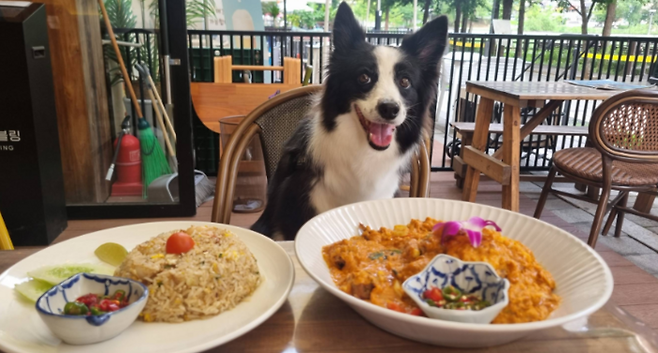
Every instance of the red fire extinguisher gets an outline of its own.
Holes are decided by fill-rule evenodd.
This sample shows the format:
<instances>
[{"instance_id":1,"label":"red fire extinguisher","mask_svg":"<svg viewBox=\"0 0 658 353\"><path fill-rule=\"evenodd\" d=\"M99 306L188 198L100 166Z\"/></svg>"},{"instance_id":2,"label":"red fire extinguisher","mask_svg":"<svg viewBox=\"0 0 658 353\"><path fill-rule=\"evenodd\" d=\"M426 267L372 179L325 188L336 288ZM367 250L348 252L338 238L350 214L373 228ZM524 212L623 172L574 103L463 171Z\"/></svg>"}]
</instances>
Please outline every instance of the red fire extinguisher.
<instances>
[{"instance_id":1,"label":"red fire extinguisher","mask_svg":"<svg viewBox=\"0 0 658 353\"><path fill-rule=\"evenodd\" d=\"M122 123L122 131L114 144L115 152L112 163L105 180L110 181L116 165L117 179L112 186L111 196L142 196L141 167L141 159L140 144L138 139L130 134L130 117L126 117Z\"/></svg>"}]
</instances>

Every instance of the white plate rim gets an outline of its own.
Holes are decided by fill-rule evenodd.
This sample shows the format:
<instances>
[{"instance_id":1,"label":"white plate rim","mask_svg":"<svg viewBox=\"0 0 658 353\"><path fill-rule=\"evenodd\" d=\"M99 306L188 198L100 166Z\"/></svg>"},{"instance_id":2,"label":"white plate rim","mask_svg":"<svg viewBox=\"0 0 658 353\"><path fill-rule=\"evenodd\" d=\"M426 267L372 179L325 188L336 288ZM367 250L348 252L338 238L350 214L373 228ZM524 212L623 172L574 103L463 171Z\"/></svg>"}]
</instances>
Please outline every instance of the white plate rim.
<instances>
[{"instance_id":1,"label":"white plate rim","mask_svg":"<svg viewBox=\"0 0 658 353\"><path fill-rule=\"evenodd\" d=\"M286 257L287 261L287 271L290 275L287 283L285 283L286 288L281 297L277 299L269 309L263 312L253 320L236 331L202 343L187 347L181 350L170 351L170 353L180 353L199 352L214 348L231 341L249 332L257 327L276 313L287 300L293 286L295 279L294 263L290 257L284 249L272 239L249 229L220 223L196 221L175 220L177 221L169 221L137 223L116 227L109 228L84 234L52 245L46 248L47 249L53 246L60 246L60 244L66 244L76 239L103 232L119 230L139 226L175 224L198 225L203 225L224 228L234 233L239 236L239 233L249 233L253 236L259 237L266 241L270 245L272 250L278 251ZM15 267L25 261L32 259L38 258L43 249L16 263L0 274L0 281ZM3 344L2 340L0 340L0 348L8 353L33 353ZM87 345L92 350L94 345Z\"/></svg>"},{"instance_id":2,"label":"white plate rim","mask_svg":"<svg viewBox=\"0 0 658 353\"><path fill-rule=\"evenodd\" d=\"M308 265L303 261L303 257L297 256L300 265L306 273L325 289L353 307L377 313L402 322L413 323L432 326L438 329L457 329L470 332L505 333L512 331L517 332L525 332L558 326L577 319L591 315L605 305L610 298L614 287L614 280L610 269L600 255L585 243L571 234L551 224L520 213L487 205L472 203L473 207L480 207L514 215L514 217L521 217L541 222L558 232L565 234L575 239L579 245L587 251L601 263L607 285L603 296L587 309L579 312L559 317L536 322L515 324L490 324L486 325L438 320L396 312L356 298L338 289L334 283L327 283L310 271ZM409 202L402 198L393 198L393 199L365 201L339 207L316 216L310 220L300 229L299 234L311 227L312 222L316 222L321 218L326 217L331 213L338 213L344 210L370 204L387 202L392 203ZM468 203L464 201L430 198L418 198L427 202L440 202L457 204ZM299 255L301 242L295 241L295 253Z\"/></svg>"}]
</instances>

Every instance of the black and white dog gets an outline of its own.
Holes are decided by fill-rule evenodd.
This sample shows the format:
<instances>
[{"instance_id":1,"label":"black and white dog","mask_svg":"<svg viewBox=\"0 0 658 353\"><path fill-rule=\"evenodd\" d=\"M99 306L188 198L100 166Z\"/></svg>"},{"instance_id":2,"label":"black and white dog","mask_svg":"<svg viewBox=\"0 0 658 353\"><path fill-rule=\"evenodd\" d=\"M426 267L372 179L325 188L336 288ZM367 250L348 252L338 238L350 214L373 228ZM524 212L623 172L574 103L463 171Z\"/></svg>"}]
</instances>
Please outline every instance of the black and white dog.
<instances>
[{"instance_id":1,"label":"black and white dog","mask_svg":"<svg viewBox=\"0 0 658 353\"><path fill-rule=\"evenodd\" d=\"M278 233L291 241L304 223L317 214L337 207L355 202L393 197L399 186L401 175L409 165L412 155L419 145L426 123L430 103L436 96L439 66L447 41L447 19L444 15L428 23L416 33L404 39L400 47L374 46L367 43L363 32L348 5L342 2L334 20L333 37L334 50L331 55L324 86L313 108L284 147L284 152L269 186L267 208L251 229L271 237Z\"/></svg>"}]
</instances>

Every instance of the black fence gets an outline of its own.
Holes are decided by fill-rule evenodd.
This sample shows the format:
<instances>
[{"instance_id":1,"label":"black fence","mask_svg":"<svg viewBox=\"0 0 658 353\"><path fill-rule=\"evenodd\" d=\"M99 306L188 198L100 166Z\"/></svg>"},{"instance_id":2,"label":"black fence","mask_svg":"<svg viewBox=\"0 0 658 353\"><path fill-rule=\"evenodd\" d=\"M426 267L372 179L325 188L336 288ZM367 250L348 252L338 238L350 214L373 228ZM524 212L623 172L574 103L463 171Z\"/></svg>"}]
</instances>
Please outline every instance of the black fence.
<instances>
[{"instance_id":1,"label":"black fence","mask_svg":"<svg viewBox=\"0 0 658 353\"><path fill-rule=\"evenodd\" d=\"M434 113L434 143L438 144L432 159L433 170L451 170L451 155L457 152L458 141L449 124L456 121L473 121L478 99L465 92L465 82L471 80L517 81L556 81L566 79L611 79L616 81L645 83L658 58L658 37L610 37L567 35L546 36L523 35L450 34L449 52L444 55L436 109ZM302 60L302 77L306 66L312 66L311 82L318 84L323 82L323 68L327 62L331 46L330 34L323 32L262 32L188 31L188 43L191 66L190 70L192 81L209 82L213 80L213 57L232 55L233 64L269 65L274 66L282 65L283 57L296 57ZM522 166L523 170L545 170L549 168L552 153L559 149L584 145L585 137L559 136L545 144L546 136L529 136L526 144L537 148L523 152ZM597 103L590 101L567 101L544 123L578 126L586 126ZM218 146L216 134L205 134L198 121L195 138L197 145L197 167L212 174L217 168L216 152L207 153ZM398 46L406 34L366 33L368 43ZM259 76L254 76L252 82L276 83L281 81L280 72L266 71ZM499 146L500 137L492 134L490 138L490 153ZM502 106L497 105L491 122L501 122ZM533 108L522 110L522 118L526 119L535 113ZM234 82L244 82L239 71L233 76Z\"/></svg>"}]
</instances>

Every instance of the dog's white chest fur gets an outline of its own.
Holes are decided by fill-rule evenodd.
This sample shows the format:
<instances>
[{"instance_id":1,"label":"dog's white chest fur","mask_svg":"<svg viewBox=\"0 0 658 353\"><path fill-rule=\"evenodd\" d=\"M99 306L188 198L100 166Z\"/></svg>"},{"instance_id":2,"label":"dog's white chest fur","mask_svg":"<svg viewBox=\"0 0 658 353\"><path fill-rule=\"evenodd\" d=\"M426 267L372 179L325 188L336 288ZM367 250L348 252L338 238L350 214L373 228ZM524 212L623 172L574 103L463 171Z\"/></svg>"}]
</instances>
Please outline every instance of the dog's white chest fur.
<instances>
[{"instance_id":1,"label":"dog's white chest fur","mask_svg":"<svg viewBox=\"0 0 658 353\"><path fill-rule=\"evenodd\" d=\"M316 116L313 123L313 129L310 148L314 161L322 166L323 174L315 183L310 193L310 200L318 214L337 207L355 202L393 197L399 185L401 168L408 164L412 151L401 155L395 138L386 151L377 151L370 147L365 137L365 133L353 112L336 117L336 129L328 133L320 124L320 117Z\"/></svg>"}]
</instances>

